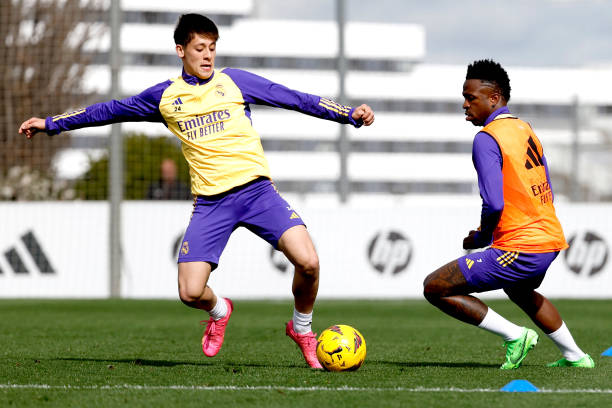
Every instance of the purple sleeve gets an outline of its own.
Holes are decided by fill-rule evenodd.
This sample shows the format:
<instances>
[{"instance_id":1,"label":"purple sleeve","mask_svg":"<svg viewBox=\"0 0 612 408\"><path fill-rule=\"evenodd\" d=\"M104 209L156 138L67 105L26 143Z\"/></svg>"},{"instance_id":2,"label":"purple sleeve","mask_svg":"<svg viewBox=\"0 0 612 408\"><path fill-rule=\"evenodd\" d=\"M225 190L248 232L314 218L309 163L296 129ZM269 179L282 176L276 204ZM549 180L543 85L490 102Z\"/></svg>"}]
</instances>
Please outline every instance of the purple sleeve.
<instances>
[{"instance_id":1,"label":"purple sleeve","mask_svg":"<svg viewBox=\"0 0 612 408\"><path fill-rule=\"evenodd\" d=\"M551 180L549 175L549 171L547 163L547 161L544 154L542 154L542 159L544 166L546 174L547 181L549 185L550 191L554 202L554 192L552 186Z\"/></svg>"},{"instance_id":2,"label":"purple sleeve","mask_svg":"<svg viewBox=\"0 0 612 408\"><path fill-rule=\"evenodd\" d=\"M227 68L222 71L231 78L241 91L246 104L259 104L293 110L316 117L346 124L347 123L351 124L356 127L362 126L363 122L360 120L356 121L352 118L353 108L339 104L331 100L314 95L293 90L262 77L243 70L237 69Z\"/></svg>"},{"instance_id":3,"label":"purple sleeve","mask_svg":"<svg viewBox=\"0 0 612 408\"><path fill-rule=\"evenodd\" d=\"M163 118L159 110L159 104L162 95L165 90L171 83L171 81L166 81L149 88L137 95L126 98L122 100L115 100L94 104L82 109L46 118L45 122L47 134L54 135L64 131L77 129L85 127L100 126L113 123L122 122L136 122L140 121L159 122L165 123Z\"/></svg>"},{"instance_id":4,"label":"purple sleeve","mask_svg":"<svg viewBox=\"0 0 612 408\"><path fill-rule=\"evenodd\" d=\"M500 150L496 141L488 134L484 132L479 132L474 139L472 155L473 161L478 177L478 183L480 194L482 199L481 222L477 240L485 245L489 245L492 239L493 231L497 225L504 207L502 166L503 162Z\"/></svg>"}]
</instances>

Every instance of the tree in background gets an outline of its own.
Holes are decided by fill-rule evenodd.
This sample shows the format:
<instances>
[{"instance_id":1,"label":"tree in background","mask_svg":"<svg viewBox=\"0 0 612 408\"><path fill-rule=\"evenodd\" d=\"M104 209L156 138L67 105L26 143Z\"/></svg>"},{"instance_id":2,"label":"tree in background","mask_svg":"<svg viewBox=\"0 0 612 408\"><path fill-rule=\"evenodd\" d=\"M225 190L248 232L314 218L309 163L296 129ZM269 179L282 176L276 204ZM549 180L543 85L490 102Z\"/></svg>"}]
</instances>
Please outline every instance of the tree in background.
<instances>
[{"instance_id":1,"label":"tree in background","mask_svg":"<svg viewBox=\"0 0 612 408\"><path fill-rule=\"evenodd\" d=\"M56 152L69 144L69 134L62 134L52 137L40 135L33 142L18 134L19 125L28 117L59 113L84 105L90 95L84 94L81 84L84 72L94 54L85 50L85 44L101 34L100 24L91 24L96 16L104 15L100 10L100 0L8 0L0 2L0 80L2 84L0 91L1 104L0 129L0 199L22 199L51 198L43 192L34 193L29 189L39 189L48 184L54 185L52 161ZM11 181L16 173L20 174L20 186L11 186ZM31 179L48 181L44 183L34 183L30 186L22 181ZM56 188L52 187L48 192L52 196Z\"/></svg>"},{"instance_id":2,"label":"tree in background","mask_svg":"<svg viewBox=\"0 0 612 408\"><path fill-rule=\"evenodd\" d=\"M124 199L139 200L145 199L151 181L159 178L160 166L164 159L173 159L178 167L177 175L179 180L189 186L190 182L188 166L182 154L179 141L174 137L158 137L152 138L145 135L132 135L123 137L124 167ZM98 160L91 160L88 171L76 183L74 189L76 194L76 198L92 200L106 200L108 196L108 154Z\"/></svg>"}]
</instances>

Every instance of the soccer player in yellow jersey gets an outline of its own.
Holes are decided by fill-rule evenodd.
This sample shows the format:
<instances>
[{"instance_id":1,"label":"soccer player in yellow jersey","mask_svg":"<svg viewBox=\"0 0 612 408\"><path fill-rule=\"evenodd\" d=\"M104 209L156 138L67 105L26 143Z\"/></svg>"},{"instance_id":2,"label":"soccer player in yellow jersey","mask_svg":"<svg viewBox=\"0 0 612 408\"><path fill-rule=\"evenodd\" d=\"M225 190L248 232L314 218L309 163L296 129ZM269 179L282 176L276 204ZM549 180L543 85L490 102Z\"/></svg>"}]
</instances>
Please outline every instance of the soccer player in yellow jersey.
<instances>
[{"instance_id":1,"label":"soccer player in yellow jersey","mask_svg":"<svg viewBox=\"0 0 612 408\"><path fill-rule=\"evenodd\" d=\"M222 346L225 330L233 310L232 300L216 295L207 284L211 271L217 267L220 256L232 232L239 227L245 227L284 253L295 267L292 289L294 297L294 316L286 325L286 334L298 344L309 367L321 368L316 356L316 339L311 329L312 314L319 283L319 261L314 246L301 218L279 194L274 187L258 133L252 128L250 104L261 104L298 111L313 116L359 127L373 124L374 112L365 104L354 108L338 104L328 99L293 90L243 70L226 68L221 70L215 69L216 44L219 37L217 26L207 17L196 14L185 14L180 17L174 33L177 54L183 63L182 75L153 86L135 96L92 105L80 110L46 118L30 118L18 130L29 138L41 130L52 136L62 131L117 122L134 121L161 122L181 140L183 153L189 165L192 191L195 197L194 210L180 249L178 261L179 296L186 305L207 311L210 316L202 340L203 354L211 357L217 354Z\"/></svg>"},{"instance_id":2,"label":"soccer player in yellow jersey","mask_svg":"<svg viewBox=\"0 0 612 408\"><path fill-rule=\"evenodd\" d=\"M578 347L557 310L547 298L535 290L541 283L549 266L561 251L567 247L561 226L555 214L547 165L541 144L529 125L511 114L507 106L510 96L510 83L506 71L496 62L489 60L479 60L468 66L463 92L466 120L484 128L475 136L472 157L477 173L482 205L480 228L470 232L463 240L464 249L490 248L458 258L432 273L424 280L424 295L429 302L451 316L500 336L506 341L506 359L500 369L514 369L519 367L530 349L537 345L538 335L534 330L518 326L499 315L471 293L502 289L560 349L564 357L548 366L594 367L593 359Z\"/></svg>"}]
</instances>

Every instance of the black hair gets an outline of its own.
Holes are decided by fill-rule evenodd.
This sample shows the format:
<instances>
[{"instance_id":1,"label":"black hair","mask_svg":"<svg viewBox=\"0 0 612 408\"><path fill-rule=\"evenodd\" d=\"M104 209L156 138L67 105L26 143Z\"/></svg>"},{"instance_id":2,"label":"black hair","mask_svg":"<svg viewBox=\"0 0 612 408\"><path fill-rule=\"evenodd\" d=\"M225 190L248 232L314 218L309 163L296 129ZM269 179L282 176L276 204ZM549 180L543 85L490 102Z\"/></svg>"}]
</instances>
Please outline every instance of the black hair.
<instances>
[{"instance_id":1,"label":"black hair","mask_svg":"<svg viewBox=\"0 0 612 408\"><path fill-rule=\"evenodd\" d=\"M510 98L510 93L511 89L508 74L500 64L492 60L485 59L476 61L469 65L467 69L466 80L473 79L478 79L491 83L500 90L501 94L507 103Z\"/></svg>"},{"instance_id":2,"label":"black hair","mask_svg":"<svg viewBox=\"0 0 612 408\"><path fill-rule=\"evenodd\" d=\"M198 14L184 14L180 16L174 32L174 38L175 44L185 47L192 39L194 34L198 34L213 38L216 42L219 38L218 29L214 22L205 16Z\"/></svg>"}]
</instances>

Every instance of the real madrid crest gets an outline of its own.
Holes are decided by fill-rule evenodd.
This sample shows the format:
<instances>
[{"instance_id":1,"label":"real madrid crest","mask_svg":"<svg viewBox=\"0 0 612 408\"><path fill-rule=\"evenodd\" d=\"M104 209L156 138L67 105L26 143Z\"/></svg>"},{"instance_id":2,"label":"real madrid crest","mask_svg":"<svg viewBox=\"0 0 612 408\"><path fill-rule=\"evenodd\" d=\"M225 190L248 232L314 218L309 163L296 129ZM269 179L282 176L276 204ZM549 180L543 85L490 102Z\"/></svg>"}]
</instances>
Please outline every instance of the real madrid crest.
<instances>
[{"instance_id":1,"label":"real madrid crest","mask_svg":"<svg viewBox=\"0 0 612 408\"><path fill-rule=\"evenodd\" d=\"M225 91L223 85L219 84L217 84L215 88L215 92L217 96L221 97L225 96Z\"/></svg>"}]
</instances>

